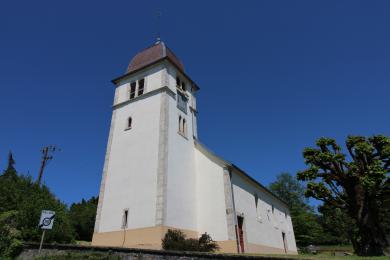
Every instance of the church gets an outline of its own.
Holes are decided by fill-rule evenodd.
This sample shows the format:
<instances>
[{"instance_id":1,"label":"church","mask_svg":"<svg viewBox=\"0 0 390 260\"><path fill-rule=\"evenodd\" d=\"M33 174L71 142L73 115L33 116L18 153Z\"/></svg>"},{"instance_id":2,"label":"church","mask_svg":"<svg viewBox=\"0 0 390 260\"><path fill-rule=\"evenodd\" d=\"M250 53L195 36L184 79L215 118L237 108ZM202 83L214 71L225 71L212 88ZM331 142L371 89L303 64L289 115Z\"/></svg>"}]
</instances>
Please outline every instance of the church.
<instances>
[{"instance_id":1,"label":"church","mask_svg":"<svg viewBox=\"0 0 390 260\"><path fill-rule=\"evenodd\" d=\"M216 155L199 141L197 128L198 112L196 95L200 88L190 77L185 70L182 61L159 39L156 43L136 54L130 62L124 75L112 80L115 86L115 91L112 116L100 189L99 199L92 245L136 248L161 249L161 241L168 229L181 229L188 237L195 238L206 232L218 243L220 252L233 253L296 254L297 252L293 228L288 207L285 203L260 183L234 164Z\"/></svg>"}]
</instances>

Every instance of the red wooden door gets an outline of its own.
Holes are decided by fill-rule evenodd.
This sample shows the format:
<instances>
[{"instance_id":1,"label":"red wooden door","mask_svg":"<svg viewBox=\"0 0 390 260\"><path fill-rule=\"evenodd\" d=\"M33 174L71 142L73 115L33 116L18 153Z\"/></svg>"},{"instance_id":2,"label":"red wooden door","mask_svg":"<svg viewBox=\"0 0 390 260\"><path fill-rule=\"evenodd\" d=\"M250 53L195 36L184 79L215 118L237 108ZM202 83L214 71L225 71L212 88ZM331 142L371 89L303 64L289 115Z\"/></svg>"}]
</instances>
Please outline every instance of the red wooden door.
<instances>
[{"instance_id":1,"label":"red wooden door","mask_svg":"<svg viewBox=\"0 0 390 260\"><path fill-rule=\"evenodd\" d=\"M241 250L241 253L244 253L245 252L244 245L244 237L243 224L244 218L240 216L237 217L238 225L238 232L239 242Z\"/></svg>"}]
</instances>

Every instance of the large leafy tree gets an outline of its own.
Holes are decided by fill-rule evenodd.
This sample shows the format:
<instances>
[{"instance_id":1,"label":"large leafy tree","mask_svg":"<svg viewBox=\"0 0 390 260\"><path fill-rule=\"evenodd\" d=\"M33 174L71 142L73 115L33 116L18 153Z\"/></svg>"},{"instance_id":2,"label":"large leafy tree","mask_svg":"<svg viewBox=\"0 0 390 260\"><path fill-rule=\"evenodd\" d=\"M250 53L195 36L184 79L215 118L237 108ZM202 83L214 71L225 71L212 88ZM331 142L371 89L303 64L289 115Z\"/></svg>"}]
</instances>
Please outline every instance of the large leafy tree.
<instances>
[{"instance_id":1,"label":"large leafy tree","mask_svg":"<svg viewBox=\"0 0 390 260\"><path fill-rule=\"evenodd\" d=\"M306 196L315 198L334 208L338 208L347 214L354 222L357 228L352 240L355 251L358 255L384 255L384 250L389 244L386 238L386 233L384 225L385 218L389 208L390 188L390 138L382 135L377 135L369 138L361 136L349 136L346 141L348 155L341 152L341 148L334 139L326 138L320 138L317 142L317 148L306 148L303 153L307 169L298 173L298 179L307 181Z\"/></svg>"}]
</instances>

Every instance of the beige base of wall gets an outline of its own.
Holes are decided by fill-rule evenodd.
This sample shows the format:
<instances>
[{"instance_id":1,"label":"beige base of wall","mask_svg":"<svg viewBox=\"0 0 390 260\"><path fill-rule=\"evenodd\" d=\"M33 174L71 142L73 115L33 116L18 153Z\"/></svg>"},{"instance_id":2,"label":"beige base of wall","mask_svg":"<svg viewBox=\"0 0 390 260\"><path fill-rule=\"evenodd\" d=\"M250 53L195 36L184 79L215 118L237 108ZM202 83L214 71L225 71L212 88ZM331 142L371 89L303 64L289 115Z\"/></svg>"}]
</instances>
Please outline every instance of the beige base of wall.
<instances>
[{"instance_id":1,"label":"beige base of wall","mask_svg":"<svg viewBox=\"0 0 390 260\"><path fill-rule=\"evenodd\" d=\"M93 233L92 244L94 246L103 246L122 247L133 248L156 249L161 249L161 241L168 229L175 229L175 228L163 226L158 226L156 227L152 227L136 229L131 229L119 231L98 233ZM245 253L275 254L285 254L284 249L269 247L255 244L245 243ZM220 247L219 252L228 253L237 253L237 245L235 240L229 240L225 241L216 241ZM198 232L194 231L181 229L181 231L185 233L188 238L198 238ZM297 254L297 252L292 251L288 251L288 254Z\"/></svg>"},{"instance_id":2,"label":"beige base of wall","mask_svg":"<svg viewBox=\"0 0 390 260\"><path fill-rule=\"evenodd\" d=\"M157 249L161 249L161 241L168 229L175 229L175 228L163 226L155 226L157 227L152 227L136 229L130 229L118 231L97 233L93 233L92 244L94 246L106 246L121 247L134 248ZM187 237L192 238L198 238L198 232L189 230L185 230L181 229L181 231L185 233Z\"/></svg>"}]
</instances>

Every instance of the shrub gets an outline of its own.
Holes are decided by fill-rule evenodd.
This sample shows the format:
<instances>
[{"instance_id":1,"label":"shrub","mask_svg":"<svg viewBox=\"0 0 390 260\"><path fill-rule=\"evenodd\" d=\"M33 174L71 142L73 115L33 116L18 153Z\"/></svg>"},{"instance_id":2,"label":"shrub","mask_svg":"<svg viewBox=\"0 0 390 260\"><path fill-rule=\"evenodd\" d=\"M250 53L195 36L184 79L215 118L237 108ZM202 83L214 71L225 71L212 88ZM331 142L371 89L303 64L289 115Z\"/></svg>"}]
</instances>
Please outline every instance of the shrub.
<instances>
[{"instance_id":1,"label":"shrub","mask_svg":"<svg viewBox=\"0 0 390 260\"><path fill-rule=\"evenodd\" d=\"M210 252L214 252L214 251L219 249L218 244L212 240L211 236L206 233L202 235L199 239L195 239L191 238L187 239L185 235L182 231L178 230L173 230L169 229L162 240L162 246L164 250L188 251Z\"/></svg>"},{"instance_id":2,"label":"shrub","mask_svg":"<svg viewBox=\"0 0 390 260\"><path fill-rule=\"evenodd\" d=\"M162 240L162 246L164 250L186 250L186 244L185 239L186 241L185 235L182 231L178 230L173 230L169 229Z\"/></svg>"},{"instance_id":3,"label":"shrub","mask_svg":"<svg viewBox=\"0 0 390 260\"><path fill-rule=\"evenodd\" d=\"M21 233L16 227L16 219L18 212L16 211L8 211L0 214L0 257L9 258L13 258L17 256L22 250Z\"/></svg>"},{"instance_id":4,"label":"shrub","mask_svg":"<svg viewBox=\"0 0 390 260\"><path fill-rule=\"evenodd\" d=\"M202 234L198 241L199 245L199 250L197 251L206 252L213 252L219 249L219 248L218 244L214 241L212 239L210 235L206 233L205 233L203 234Z\"/></svg>"}]
</instances>

